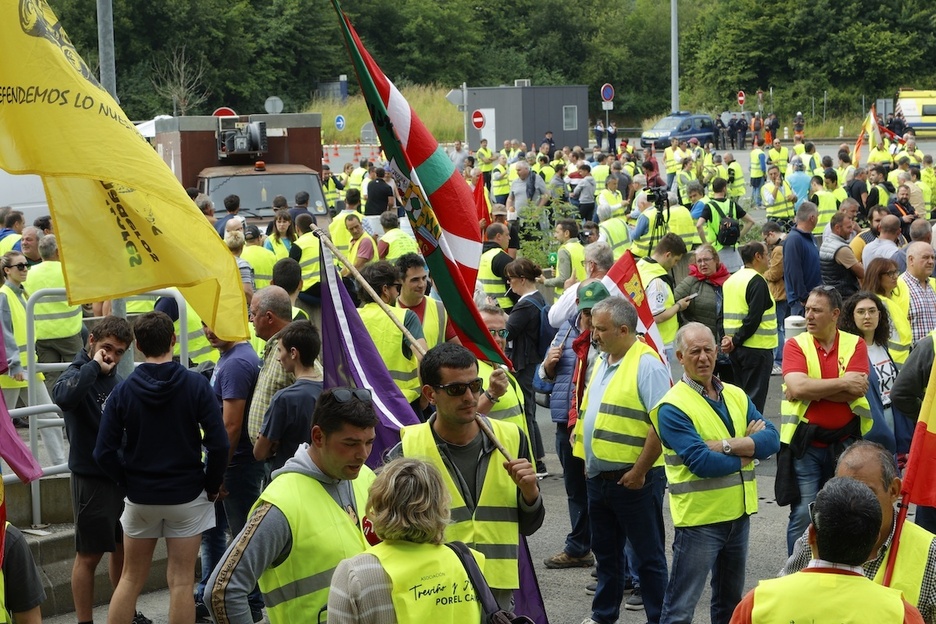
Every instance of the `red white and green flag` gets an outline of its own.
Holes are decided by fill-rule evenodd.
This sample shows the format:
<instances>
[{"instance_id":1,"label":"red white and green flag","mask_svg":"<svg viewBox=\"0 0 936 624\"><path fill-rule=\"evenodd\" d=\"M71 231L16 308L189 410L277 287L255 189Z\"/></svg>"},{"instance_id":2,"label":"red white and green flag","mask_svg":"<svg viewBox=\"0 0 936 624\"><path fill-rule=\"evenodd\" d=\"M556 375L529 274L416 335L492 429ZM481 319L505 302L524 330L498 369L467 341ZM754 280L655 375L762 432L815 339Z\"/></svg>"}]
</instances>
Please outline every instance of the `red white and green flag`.
<instances>
[{"instance_id":1,"label":"red white and green flag","mask_svg":"<svg viewBox=\"0 0 936 624\"><path fill-rule=\"evenodd\" d=\"M497 363L510 364L487 330L473 301L473 294L482 248L476 205L471 190L446 154L401 94L368 53L337 0L332 1L341 19L343 36L373 122L393 175L405 203L405 209L437 289L462 343L481 359Z\"/></svg>"}]
</instances>

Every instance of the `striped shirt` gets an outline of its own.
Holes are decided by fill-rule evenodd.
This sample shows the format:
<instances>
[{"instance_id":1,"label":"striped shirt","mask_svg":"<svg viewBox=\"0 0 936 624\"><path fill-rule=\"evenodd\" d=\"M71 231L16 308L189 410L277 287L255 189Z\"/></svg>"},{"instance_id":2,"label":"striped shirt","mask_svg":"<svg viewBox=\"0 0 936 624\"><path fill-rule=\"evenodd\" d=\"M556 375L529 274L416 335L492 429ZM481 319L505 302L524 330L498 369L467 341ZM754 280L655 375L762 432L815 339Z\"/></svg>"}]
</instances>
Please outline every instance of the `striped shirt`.
<instances>
[{"instance_id":1,"label":"striped shirt","mask_svg":"<svg viewBox=\"0 0 936 624\"><path fill-rule=\"evenodd\" d=\"M907 285L909 297L909 319L911 324L913 344L923 338L936 328L936 293L930 285L928 280L921 282L909 273L905 272L899 278Z\"/></svg>"},{"instance_id":2,"label":"striped shirt","mask_svg":"<svg viewBox=\"0 0 936 624\"><path fill-rule=\"evenodd\" d=\"M255 443L262 426L265 414L274 394L278 391L295 383L295 375L284 370L277 356L277 348L279 331L266 343L263 355L263 362L250 403L250 407L247 420L248 432L251 443Z\"/></svg>"}]
</instances>

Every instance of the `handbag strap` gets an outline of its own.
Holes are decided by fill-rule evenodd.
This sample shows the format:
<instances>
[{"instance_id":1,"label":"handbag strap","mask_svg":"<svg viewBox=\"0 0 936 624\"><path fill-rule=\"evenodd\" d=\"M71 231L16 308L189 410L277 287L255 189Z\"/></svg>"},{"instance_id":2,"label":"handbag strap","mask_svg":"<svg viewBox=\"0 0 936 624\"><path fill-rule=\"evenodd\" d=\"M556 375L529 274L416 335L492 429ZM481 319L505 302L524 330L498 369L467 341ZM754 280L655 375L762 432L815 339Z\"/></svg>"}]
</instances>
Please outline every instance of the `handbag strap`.
<instances>
[{"instance_id":1,"label":"handbag strap","mask_svg":"<svg viewBox=\"0 0 936 624\"><path fill-rule=\"evenodd\" d=\"M492 615L501 610L495 598L476 561L470 550L465 543L458 541L455 541L444 544L455 552L463 565L474 587L481 604L485 617L485 622Z\"/></svg>"}]
</instances>

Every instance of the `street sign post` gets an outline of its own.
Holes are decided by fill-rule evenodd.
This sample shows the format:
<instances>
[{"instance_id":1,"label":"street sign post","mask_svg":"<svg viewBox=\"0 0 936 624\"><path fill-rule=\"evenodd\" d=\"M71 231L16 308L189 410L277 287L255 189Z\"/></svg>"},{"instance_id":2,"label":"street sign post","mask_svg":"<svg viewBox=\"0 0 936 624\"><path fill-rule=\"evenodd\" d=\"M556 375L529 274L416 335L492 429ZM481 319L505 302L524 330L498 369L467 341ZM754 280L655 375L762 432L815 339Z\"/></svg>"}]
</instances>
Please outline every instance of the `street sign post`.
<instances>
[{"instance_id":1,"label":"street sign post","mask_svg":"<svg viewBox=\"0 0 936 624\"><path fill-rule=\"evenodd\" d=\"M615 93L613 86L609 83L604 83L600 90L600 95L602 99L602 108L605 112L605 127L609 127L609 115L608 111L613 110L613 100Z\"/></svg>"},{"instance_id":2,"label":"street sign post","mask_svg":"<svg viewBox=\"0 0 936 624\"><path fill-rule=\"evenodd\" d=\"M471 118L472 124L475 129L480 130L484 128L485 124L485 117L482 111L476 110L472 113Z\"/></svg>"},{"instance_id":3,"label":"street sign post","mask_svg":"<svg viewBox=\"0 0 936 624\"><path fill-rule=\"evenodd\" d=\"M746 98L745 94L743 90L739 90L737 94L737 99L739 106L743 107Z\"/></svg>"},{"instance_id":4,"label":"street sign post","mask_svg":"<svg viewBox=\"0 0 936 624\"><path fill-rule=\"evenodd\" d=\"M336 115L335 122L335 126L338 131L342 131L345 127L346 123L344 116L339 114L340 115Z\"/></svg>"}]
</instances>

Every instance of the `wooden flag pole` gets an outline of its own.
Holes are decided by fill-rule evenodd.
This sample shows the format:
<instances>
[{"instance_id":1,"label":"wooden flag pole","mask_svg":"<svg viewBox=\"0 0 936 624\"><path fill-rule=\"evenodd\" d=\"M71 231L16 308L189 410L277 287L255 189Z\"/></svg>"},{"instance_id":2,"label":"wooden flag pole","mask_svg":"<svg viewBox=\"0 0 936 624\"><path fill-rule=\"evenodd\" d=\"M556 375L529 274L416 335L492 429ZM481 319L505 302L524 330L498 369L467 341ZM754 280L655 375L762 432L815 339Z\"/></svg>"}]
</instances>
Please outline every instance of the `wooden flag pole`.
<instances>
[{"instance_id":1,"label":"wooden flag pole","mask_svg":"<svg viewBox=\"0 0 936 624\"><path fill-rule=\"evenodd\" d=\"M412 349L420 354L420 356L424 356L426 352L385 302L381 299L379 295L370 285L347 257L338 250L325 231L317 225L313 225L313 233L349 271L355 279L385 313L402 332L409 342ZM475 419L482 431L508 461L513 461L513 457L498 439L481 414L475 413Z\"/></svg>"}]
</instances>

